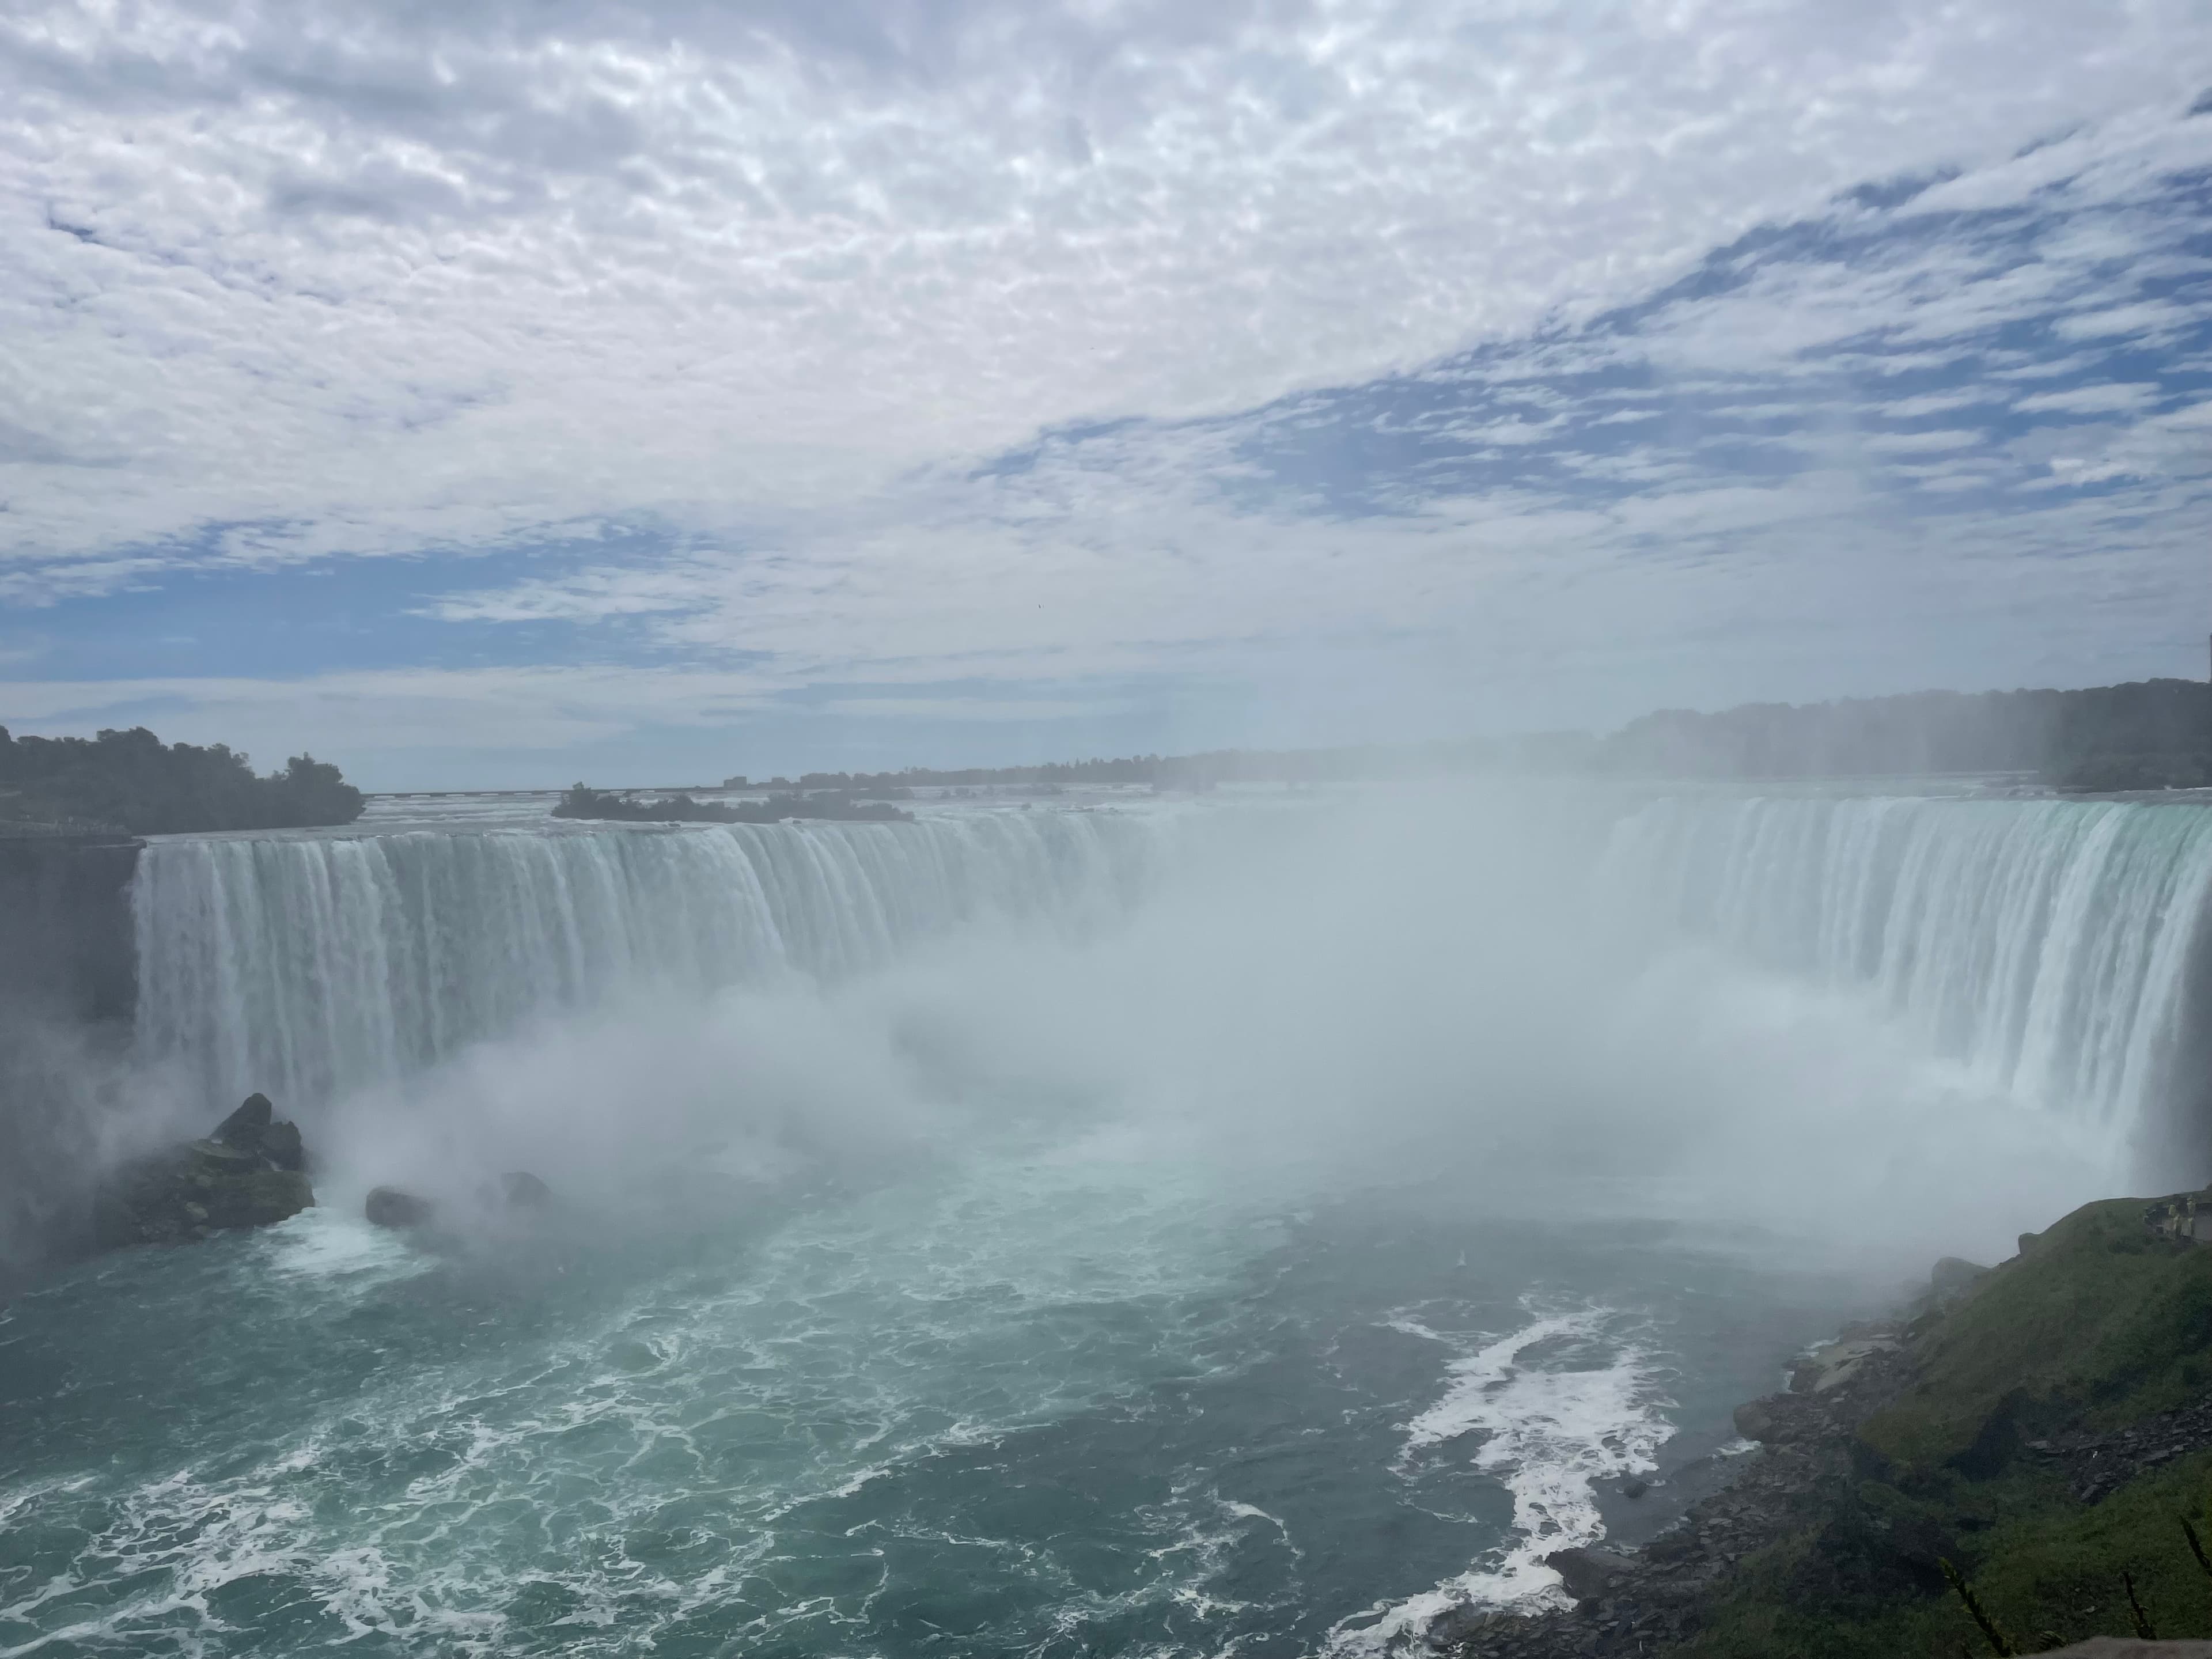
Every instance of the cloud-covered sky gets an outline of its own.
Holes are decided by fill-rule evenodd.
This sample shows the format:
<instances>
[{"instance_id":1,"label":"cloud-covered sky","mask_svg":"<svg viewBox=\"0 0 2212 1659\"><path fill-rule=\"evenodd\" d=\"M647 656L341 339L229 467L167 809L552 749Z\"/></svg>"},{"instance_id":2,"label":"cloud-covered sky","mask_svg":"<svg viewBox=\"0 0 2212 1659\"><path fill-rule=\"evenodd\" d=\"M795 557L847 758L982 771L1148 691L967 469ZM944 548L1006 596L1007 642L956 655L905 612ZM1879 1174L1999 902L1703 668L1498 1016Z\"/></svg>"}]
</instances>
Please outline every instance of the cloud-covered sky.
<instances>
[{"instance_id":1,"label":"cloud-covered sky","mask_svg":"<svg viewBox=\"0 0 2212 1659\"><path fill-rule=\"evenodd\" d=\"M307 745L374 787L674 781L801 767L976 762L1614 723L1651 706L2203 673L2212 615L2212 15L2199 0L2094 4L1317 0L19 0L0 27L0 723L47 732L131 722L276 758Z\"/></svg>"}]
</instances>

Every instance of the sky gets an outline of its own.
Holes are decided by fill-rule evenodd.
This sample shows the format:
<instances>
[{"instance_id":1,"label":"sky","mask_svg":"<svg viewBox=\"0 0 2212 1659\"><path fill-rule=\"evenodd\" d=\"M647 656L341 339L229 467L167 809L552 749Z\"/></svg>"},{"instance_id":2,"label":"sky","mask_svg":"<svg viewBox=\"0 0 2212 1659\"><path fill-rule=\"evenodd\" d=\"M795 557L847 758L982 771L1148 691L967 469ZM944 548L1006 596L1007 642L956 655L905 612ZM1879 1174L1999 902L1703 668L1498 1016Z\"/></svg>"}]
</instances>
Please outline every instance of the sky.
<instances>
[{"instance_id":1,"label":"sky","mask_svg":"<svg viewBox=\"0 0 2212 1659\"><path fill-rule=\"evenodd\" d=\"M0 8L0 721L21 735L131 725L247 750L264 767L308 749L370 789L684 783L747 775L1609 727L1653 708L2205 675L2212 614L2212 8L2203 0L1793 3L1789 0L17 0Z\"/></svg>"}]
</instances>

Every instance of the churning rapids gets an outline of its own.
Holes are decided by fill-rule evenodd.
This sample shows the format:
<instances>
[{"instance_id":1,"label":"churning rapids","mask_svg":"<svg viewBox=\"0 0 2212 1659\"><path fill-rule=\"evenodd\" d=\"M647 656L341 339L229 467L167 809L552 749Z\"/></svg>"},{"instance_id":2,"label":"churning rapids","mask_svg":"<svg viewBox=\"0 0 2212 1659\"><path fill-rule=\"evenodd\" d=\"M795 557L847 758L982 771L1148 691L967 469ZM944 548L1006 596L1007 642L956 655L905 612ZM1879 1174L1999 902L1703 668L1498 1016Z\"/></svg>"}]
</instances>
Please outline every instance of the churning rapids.
<instances>
[{"instance_id":1,"label":"churning rapids","mask_svg":"<svg viewBox=\"0 0 2212 1659\"><path fill-rule=\"evenodd\" d=\"M1766 1388L1788 1354L1951 1250L1987 1256L2081 1198L2203 1180L2212 811L2196 805L1820 794L1645 796L1566 787L1516 792L925 808L915 824L548 828L463 803L440 822L372 821L343 834L167 839L147 849L132 893L140 978L133 1054L96 1096L110 1145L202 1123L256 1088L298 1116L319 1157L319 1207L267 1231L84 1262L0 1309L0 1656L593 1655L1341 1655L1388 1653L1443 1604L1553 1595L1547 1551L1655 1528L1729 1453L1728 1407ZM529 1168L558 1195L550 1220L403 1237L358 1219L370 1184L410 1186L461 1213L488 1175Z\"/></svg>"}]
</instances>

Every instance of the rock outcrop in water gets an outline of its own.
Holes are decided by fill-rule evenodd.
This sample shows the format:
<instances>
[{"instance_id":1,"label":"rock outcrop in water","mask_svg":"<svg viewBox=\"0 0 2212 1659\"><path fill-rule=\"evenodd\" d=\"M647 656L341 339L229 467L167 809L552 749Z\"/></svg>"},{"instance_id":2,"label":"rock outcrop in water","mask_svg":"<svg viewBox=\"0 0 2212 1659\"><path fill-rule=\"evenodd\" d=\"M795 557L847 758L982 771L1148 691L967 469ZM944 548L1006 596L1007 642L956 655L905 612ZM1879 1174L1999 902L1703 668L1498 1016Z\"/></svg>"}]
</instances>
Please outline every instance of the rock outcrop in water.
<instances>
[{"instance_id":1,"label":"rock outcrop in water","mask_svg":"<svg viewBox=\"0 0 2212 1659\"><path fill-rule=\"evenodd\" d=\"M285 1219L315 1203L301 1138L295 1123L276 1119L272 1103L257 1092L204 1139L176 1146L126 1164L106 1182L95 1199L95 1239L102 1249L143 1243L182 1243L222 1231L265 1225Z\"/></svg>"},{"instance_id":2,"label":"rock outcrop in water","mask_svg":"<svg viewBox=\"0 0 2212 1659\"><path fill-rule=\"evenodd\" d=\"M526 1170L508 1171L479 1184L474 1194L481 1213L477 1222L539 1218L554 1206L554 1194L542 1178ZM365 1199L364 1218L376 1226L404 1231L428 1228L440 1218L438 1206L429 1199L387 1184L373 1188Z\"/></svg>"},{"instance_id":3,"label":"rock outcrop in water","mask_svg":"<svg viewBox=\"0 0 2212 1659\"><path fill-rule=\"evenodd\" d=\"M364 1217L372 1225L400 1230L426 1226L434 1218L435 1209L428 1200L392 1187L380 1185L368 1192L364 1206Z\"/></svg>"}]
</instances>

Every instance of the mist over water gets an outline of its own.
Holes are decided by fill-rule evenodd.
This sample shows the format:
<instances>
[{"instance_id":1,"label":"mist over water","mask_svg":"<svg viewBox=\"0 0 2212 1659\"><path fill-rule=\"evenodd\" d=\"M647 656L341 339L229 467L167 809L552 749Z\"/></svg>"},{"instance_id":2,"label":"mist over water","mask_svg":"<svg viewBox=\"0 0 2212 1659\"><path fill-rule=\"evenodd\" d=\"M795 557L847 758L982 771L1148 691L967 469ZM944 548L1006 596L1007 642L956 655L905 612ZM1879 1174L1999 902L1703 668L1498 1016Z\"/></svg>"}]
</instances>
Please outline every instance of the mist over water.
<instances>
[{"instance_id":1,"label":"mist over water","mask_svg":"<svg viewBox=\"0 0 2212 1659\"><path fill-rule=\"evenodd\" d=\"M212 1114L260 1086L306 1127L323 1206L264 1235L96 1261L8 1308L0 1651L281 1652L347 1638L371 1652L1158 1653L1381 1651L1450 1595L1500 1601L1546 1593L1543 1553L1626 1522L1607 1483L1674 1471L1727 1440L1726 1411L1802 1343L1954 1250L1986 1260L2075 1202L2140 1182L2172 1190L2175 1071L2212 867L2212 817L2186 808L1926 799L1650 797L1585 786L944 812L917 823L652 829L419 828L377 836L179 839L149 848L135 898L143 971L137 1060L147 1098ZM510 1169L541 1174L561 1201L543 1229L483 1212L477 1188ZM439 1235L404 1240L355 1219L379 1182L436 1198ZM160 1418L135 1408L181 1377L185 1394Z\"/></svg>"}]
</instances>

